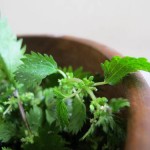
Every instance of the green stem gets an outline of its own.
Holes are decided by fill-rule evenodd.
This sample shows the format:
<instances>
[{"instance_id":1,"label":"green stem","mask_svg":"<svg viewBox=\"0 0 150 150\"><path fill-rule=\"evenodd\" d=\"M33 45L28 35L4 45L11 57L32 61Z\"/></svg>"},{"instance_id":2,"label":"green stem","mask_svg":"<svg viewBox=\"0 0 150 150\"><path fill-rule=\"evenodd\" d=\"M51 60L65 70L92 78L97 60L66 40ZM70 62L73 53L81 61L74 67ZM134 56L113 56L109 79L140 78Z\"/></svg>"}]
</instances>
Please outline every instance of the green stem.
<instances>
[{"instance_id":1,"label":"green stem","mask_svg":"<svg viewBox=\"0 0 150 150\"><path fill-rule=\"evenodd\" d=\"M94 83L94 86L98 86L107 84L107 82L103 81L104 82L100 82Z\"/></svg>"},{"instance_id":2,"label":"green stem","mask_svg":"<svg viewBox=\"0 0 150 150\"><path fill-rule=\"evenodd\" d=\"M68 81L71 82L79 82L77 83L82 82L82 80L78 78L68 78Z\"/></svg>"},{"instance_id":3,"label":"green stem","mask_svg":"<svg viewBox=\"0 0 150 150\"><path fill-rule=\"evenodd\" d=\"M73 81L78 82L82 82L82 80L78 78L73 78Z\"/></svg>"},{"instance_id":4,"label":"green stem","mask_svg":"<svg viewBox=\"0 0 150 150\"><path fill-rule=\"evenodd\" d=\"M77 91L70 95L63 99L68 99L73 97L80 93L82 91L80 90Z\"/></svg>"},{"instance_id":5,"label":"green stem","mask_svg":"<svg viewBox=\"0 0 150 150\"><path fill-rule=\"evenodd\" d=\"M86 89L92 100L95 100L96 98L96 97L93 92L93 91L88 88Z\"/></svg>"},{"instance_id":6,"label":"green stem","mask_svg":"<svg viewBox=\"0 0 150 150\"><path fill-rule=\"evenodd\" d=\"M78 100L82 100L81 99L79 95L79 93L78 93L75 95ZM76 89L73 89L73 92L76 93L77 92Z\"/></svg>"},{"instance_id":7,"label":"green stem","mask_svg":"<svg viewBox=\"0 0 150 150\"><path fill-rule=\"evenodd\" d=\"M12 108L10 104L5 111L4 110L3 117L8 113L9 113L9 112L11 109Z\"/></svg>"},{"instance_id":8,"label":"green stem","mask_svg":"<svg viewBox=\"0 0 150 150\"><path fill-rule=\"evenodd\" d=\"M64 78L67 78L66 74L61 70L59 68L58 71Z\"/></svg>"}]
</instances>

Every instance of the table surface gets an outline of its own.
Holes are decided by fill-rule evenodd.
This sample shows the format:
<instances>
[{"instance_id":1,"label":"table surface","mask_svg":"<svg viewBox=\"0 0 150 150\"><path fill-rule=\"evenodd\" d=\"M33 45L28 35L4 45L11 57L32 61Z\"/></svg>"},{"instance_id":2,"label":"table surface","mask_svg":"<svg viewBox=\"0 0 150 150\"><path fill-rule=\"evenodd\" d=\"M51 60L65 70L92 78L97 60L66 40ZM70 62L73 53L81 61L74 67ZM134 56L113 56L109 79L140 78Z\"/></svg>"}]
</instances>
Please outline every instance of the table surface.
<instances>
[{"instance_id":1,"label":"table surface","mask_svg":"<svg viewBox=\"0 0 150 150\"><path fill-rule=\"evenodd\" d=\"M14 32L18 35L31 34L38 35L40 34L62 36L60 35L70 35L90 39L95 41L109 46L118 51L124 55L139 57L145 57L150 60L150 10L149 8L150 4L150 0L128 0L124 1L118 0L63 0L28 0L24 1L16 0L11 1L9 0L0 0L0 11L2 15L7 17L8 21L12 28ZM142 73L150 86L150 77L149 73Z\"/></svg>"}]
</instances>

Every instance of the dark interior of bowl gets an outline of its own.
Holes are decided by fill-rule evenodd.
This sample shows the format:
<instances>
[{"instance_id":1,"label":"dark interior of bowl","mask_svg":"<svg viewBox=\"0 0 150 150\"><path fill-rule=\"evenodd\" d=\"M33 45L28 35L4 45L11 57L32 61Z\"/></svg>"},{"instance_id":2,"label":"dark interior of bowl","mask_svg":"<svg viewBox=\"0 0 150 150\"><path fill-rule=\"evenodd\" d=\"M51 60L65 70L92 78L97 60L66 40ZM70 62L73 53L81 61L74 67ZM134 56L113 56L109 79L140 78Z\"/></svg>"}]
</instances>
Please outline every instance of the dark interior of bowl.
<instances>
[{"instance_id":1,"label":"dark interior of bowl","mask_svg":"<svg viewBox=\"0 0 150 150\"><path fill-rule=\"evenodd\" d=\"M27 50L30 51L37 51L41 53L51 54L55 59L61 66L66 66L71 65L75 68L80 67L78 66L83 66L84 69L89 71L96 72L102 72L102 70L100 68L100 63L104 61L106 58L106 57L91 47L74 41L67 40L62 38L46 37L24 37L24 42L27 46Z\"/></svg>"},{"instance_id":2,"label":"dark interior of bowl","mask_svg":"<svg viewBox=\"0 0 150 150\"><path fill-rule=\"evenodd\" d=\"M117 54L117 53L110 51L110 49L102 45L93 43L90 41L73 38L60 38L41 36L22 36L24 42L27 46L27 51L37 51L41 53L51 54L53 56L60 66L66 66L70 65L76 68L83 66L84 70L89 71L95 74L95 73L100 72L102 75L102 71L100 67L100 63L105 62L103 61ZM149 88L146 83L140 75L136 74L137 75L130 76L125 79L123 83L116 86L103 86L101 91L98 93L102 96L106 96L107 98L118 97L124 97L129 99L131 106L129 111L128 120L128 127L126 144L125 149L128 150L150 150L150 121L149 117L150 111L150 103L149 98L150 100Z\"/></svg>"}]
</instances>

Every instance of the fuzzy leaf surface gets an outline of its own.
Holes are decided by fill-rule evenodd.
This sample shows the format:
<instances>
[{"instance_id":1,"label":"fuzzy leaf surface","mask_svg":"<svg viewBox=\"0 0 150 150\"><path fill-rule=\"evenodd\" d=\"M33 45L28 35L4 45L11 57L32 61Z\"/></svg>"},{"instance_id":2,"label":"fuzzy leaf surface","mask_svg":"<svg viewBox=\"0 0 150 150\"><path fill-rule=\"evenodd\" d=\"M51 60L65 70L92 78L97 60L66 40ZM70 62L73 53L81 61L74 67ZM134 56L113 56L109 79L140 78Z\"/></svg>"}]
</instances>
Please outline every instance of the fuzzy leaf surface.
<instances>
[{"instance_id":1,"label":"fuzzy leaf surface","mask_svg":"<svg viewBox=\"0 0 150 150\"><path fill-rule=\"evenodd\" d=\"M62 127L66 127L64 126L68 125L68 110L66 105L64 101L60 100L58 100L57 105L57 116L60 123Z\"/></svg>"},{"instance_id":2,"label":"fuzzy leaf surface","mask_svg":"<svg viewBox=\"0 0 150 150\"><path fill-rule=\"evenodd\" d=\"M116 84L126 76L127 74L139 71L140 70L141 70L145 71L150 72L150 62L146 61L148 60L144 58L137 58L129 57L129 56L121 58L122 57L117 56L113 57L110 61L106 60L102 65L102 68L104 72L104 78L105 78L104 80L107 84L114 85Z\"/></svg>"},{"instance_id":3,"label":"fuzzy leaf surface","mask_svg":"<svg viewBox=\"0 0 150 150\"><path fill-rule=\"evenodd\" d=\"M84 123L85 123L86 117L86 108L83 102L79 101L78 99L74 99L73 102L73 106L72 115L70 119L69 126L70 133L71 131L73 134L77 134L81 129Z\"/></svg>"},{"instance_id":4,"label":"fuzzy leaf surface","mask_svg":"<svg viewBox=\"0 0 150 150\"><path fill-rule=\"evenodd\" d=\"M17 40L17 38L12 32L8 24L7 23L6 19L2 18L0 18L0 63L2 68L5 72L7 76L11 81L13 77L13 74L16 70L19 65L21 64L21 60L20 59L22 58L26 48L24 46L22 49L22 40Z\"/></svg>"},{"instance_id":5,"label":"fuzzy leaf surface","mask_svg":"<svg viewBox=\"0 0 150 150\"><path fill-rule=\"evenodd\" d=\"M119 98L115 98L111 99L110 103L110 107L111 107L113 112L119 112L122 108L127 107L131 106L130 105L129 101L127 99Z\"/></svg>"},{"instance_id":6,"label":"fuzzy leaf surface","mask_svg":"<svg viewBox=\"0 0 150 150\"><path fill-rule=\"evenodd\" d=\"M35 140L33 144L24 145L24 149L27 150L69 150L66 146L67 143L66 142L61 136L54 133L48 133L48 129L44 130L46 129L45 128L41 129L41 130L39 134L40 135L39 137L35 137Z\"/></svg>"},{"instance_id":7,"label":"fuzzy leaf surface","mask_svg":"<svg viewBox=\"0 0 150 150\"><path fill-rule=\"evenodd\" d=\"M86 77L88 77L92 74L89 72L84 71L82 67L76 68L78 69L73 69L73 67L71 66L67 67L62 68L62 69L65 73L70 72L68 73L73 73L74 77L82 79Z\"/></svg>"},{"instance_id":8,"label":"fuzzy leaf surface","mask_svg":"<svg viewBox=\"0 0 150 150\"><path fill-rule=\"evenodd\" d=\"M13 150L10 148L6 147L2 147L2 150Z\"/></svg>"},{"instance_id":9,"label":"fuzzy leaf surface","mask_svg":"<svg viewBox=\"0 0 150 150\"><path fill-rule=\"evenodd\" d=\"M55 121L57 117L55 116L57 116L56 111L56 100L54 96L54 93L52 88L48 88L50 89L45 89L43 93L44 93L45 101L45 102L47 109L45 111L46 119L50 126L54 121Z\"/></svg>"},{"instance_id":10,"label":"fuzzy leaf surface","mask_svg":"<svg viewBox=\"0 0 150 150\"><path fill-rule=\"evenodd\" d=\"M46 118L46 119L50 126L56 119L56 113L53 111L49 110L45 110Z\"/></svg>"},{"instance_id":11,"label":"fuzzy leaf surface","mask_svg":"<svg viewBox=\"0 0 150 150\"><path fill-rule=\"evenodd\" d=\"M24 84L26 88L27 87L34 87L36 85L41 83L42 79L49 75L57 72L57 64L53 58L52 56L49 56L45 54L43 55L39 53L31 52L31 54L27 54L25 58L22 59L23 63L19 68L16 73L16 78L19 82Z\"/></svg>"},{"instance_id":12,"label":"fuzzy leaf surface","mask_svg":"<svg viewBox=\"0 0 150 150\"><path fill-rule=\"evenodd\" d=\"M33 108L31 108L29 112L26 113L27 118L29 125L31 128L31 130L37 132L42 123L42 112L41 108L37 106L33 106Z\"/></svg>"},{"instance_id":13,"label":"fuzzy leaf surface","mask_svg":"<svg viewBox=\"0 0 150 150\"><path fill-rule=\"evenodd\" d=\"M13 137L16 135L16 128L14 124L10 122L6 122L8 123L1 123L0 126L0 141L5 143L6 142L7 142Z\"/></svg>"}]
</instances>

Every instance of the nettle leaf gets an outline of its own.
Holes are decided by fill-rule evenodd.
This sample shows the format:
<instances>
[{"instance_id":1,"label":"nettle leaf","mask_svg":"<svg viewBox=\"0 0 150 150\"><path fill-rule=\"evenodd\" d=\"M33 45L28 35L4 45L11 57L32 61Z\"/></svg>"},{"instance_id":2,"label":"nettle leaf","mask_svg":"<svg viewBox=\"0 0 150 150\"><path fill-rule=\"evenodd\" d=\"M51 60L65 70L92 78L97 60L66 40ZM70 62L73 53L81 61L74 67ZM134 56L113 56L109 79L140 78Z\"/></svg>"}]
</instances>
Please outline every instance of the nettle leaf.
<instances>
[{"instance_id":1,"label":"nettle leaf","mask_svg":"<svg viewBox=\"0 0 150 150\"><path fill-rule=\"evenodd\" d=\"M104 132L107 133L108 133L111 128L113 131L115 123L114 119L112 115L108 113L104 113L106 114L101 115L98 120L96 124L97 127L100 127L101 126Z\"/></svg>"},{"instance_id":2,"label":"nettle leaf","mask_svg":"<svg viewBox=\"0 0 150 150\"><path fill-rule=\"evenodd\" d=\"M43 90L43 95L45 99L45 103L47 107L47 108L52 109L56 104L55 105L56 101L56 100L53 88L48 88Z\"/></svg>"},{"instance_id":3,"label":"nettle leaf","mask_svg":"<svg viewBox=\"0 0 150 150\"><path fill-rule=\"evenodd\" d=\"M28 150L35 150L33 149L38 150L68 150L70 149L65 146L69 144L59 135L55 133L50 133L47 128L45 131L45 127L41 129L38 137L35 137L34 142L33 144L29 144L23 145L23 149Z\"/></svg>"},{"instance_id":4,"label":"nettle leaf","mask_svg":"<svg viewBox=\"0 0 150 150\"><path fill-rule=\"evenodd\" d=\"M0 82L5 79L6 75L5 75L4 71L1 70L1 66L0 68Z\"/></svg>"},{"instance_id":5,"label":"nettle leaf","mask_svg":"<svg viewBox=\"0 0 150 150\"><path fill-rule=\"evenodd\" d=\"M77 134L81 129L84 123L85 123L86 117L86 108L84 103L77 99L75 99L74 98L73 103L72 115L69 122L69 131L73 133L73 134Z\"/></svg>"},{"instance_id":6,"label":"nettle leaf","mask_svg":"<svg viewBox=\"0 0 150 150\"><path fill-rule=\"evenodd\" d=\"M46 119L50 126L54 121L55 121L57 117L56 110L56 99L54 95L53 89L51 88L47 89L46 88L43 92L43 94L45 98L45 102L46 106L47 109L45 111Z\"/></svg>"},{"instance_id":7,"label":"nettle leaf","mask_svg":"<svg viewBox=\"0 0 150 150\"><path fill-rule=\"evenodd\" d=\"M67 124L68 126L69 121L68 123L68 116L69 118L68 114L68 110L66 105L64 101L63 100L59 100L58 99L56 108L57 110L57 116L60 123L63 129Z\"/></svg>"},{"instance_id":8,"label":"nettle leaf","mask_svg":"<svg viewBox=\"0 0 150 150\"><path fill-rule=\"evenodd\" d=\"M56 114L55 110L46 109L45 111L46 115L46 119L50 126L56 119Z\"/></svg>"},{"instance_id":9,"label":"nettle leaf","mask_svg":"<svg viewBox=\"0 0 150 150\"><path fill-rule=\"evenodd\" d=\"M88 77L92 74L89 72L84 71L83 67L80 67L76 69L72 69L74 68L71 66L67 67L62 68L62 69L65 73L69 73L67 72L72 73L73 73L74 77L82 79L86 77Z\"/></svg>"},{"instance_id":10,"label":"nettle leaf","mask_svg":"<svg viewBox=\"0 0 150 150\"><path fill-rule=\"evenodd\" d=\"M26 116L30 127L32 131L33 131L37 132L42 123L42 109L41 108L37 106L33 106L33 108L31 108L29 112L26 113Z\"/></svg>"},{"instance_id":11,"label":"nettle leaf","mask_svg":"<svg viewBox=\"0 0 150 150\"><path fill-rule=\"evenodd\" d=\"M26 48L24 46L22 49L22 40L17 40L17 38L12 32L10 28L7 23L6 19L2 18L0 18L0 62L2 66L2 68L5 72L7 76L11 81L13 77L13 73L16 71L17 67L21 64L21 58L22 58Z\"/></svg>"},{"instance_id":12,"label":"nettle leaf","mask_svg":"<svg viewBox=\"0 0 150 150\"><path fill-rule=\"evenodd\" d=\"M5 143L9 141L10 139L16 135L16 128L15 124L12 123L12 122L9 122L5 123L1 123L0 126L0 141Z\"/></svg>"},{"instance_id":13,"label":"nettle leaf","mask_svg":"<svg viewBox=\"0 0 150 150\"><path fill-rule=\"evenodd\" d=\"M26 57L22 59L23 63L18 69L16 73L16 78L19 82L24 84L26 88L27 87L32 87L36 85L36 84L40 84L42 80L43 79L47 76L49 75L57 72L57 64L53 58L52 56L49 56L45 54L43 55L39 53L31 52L31 54L24 55L26 56Z\"/></svg>"},{"instance_id":14,"label":"nettle leaf","mask_svg":"<svg viewBox=\"0 0 150 150\"><path fill-rule=\"evenodd\" d=\"M6 147L2 147L2 150L13 150L10 148Z\"/></svg>"},{"instance_id":15,"label":"nettle leaf","mask_svg":"<svg viewBox=\"0 0 150 150\"><path fill-rule=\"evenodd\" d=\"M130 105L129 101L127 99L119 98L114 98L112 99L111 99L109 104L112 110L112 112L119 112L122 108L127 107L131 106Z\"/></svg>"},{"instance_id":16,"label":"nettle leaf","mask_svg":"<svg viewBox=\"0 0 150 150\"><path fill-rule=\"evenodd\" d=\"M128 74L131 73L135 72L139 70L141 70L145 71L150 72L150 62L146 61L148 60L144 58L137 58L129 57L129 56L121 58L122 57L116 56L114 57L109 61L107 59L102 65L102 69L104 70L104 74L105 82L108 84L112 85L116 84Z\"/></svg>"},{"instance_id":17,"label":"nettle leaf","mask_svg":"<svg viewBox=\"0 0 150 150\"><path fill-rule=\"evenodd\" d=\"M126 138L126 131L124 127L123 128L122 124L120 124L115 121L114 128L114 129L109 131L107 134L107 144L109 148L110 146L112 150L115 150L120 148L124 142ZM122 123L124 122L119 122Z\"/></svg>"}]
</instances>

